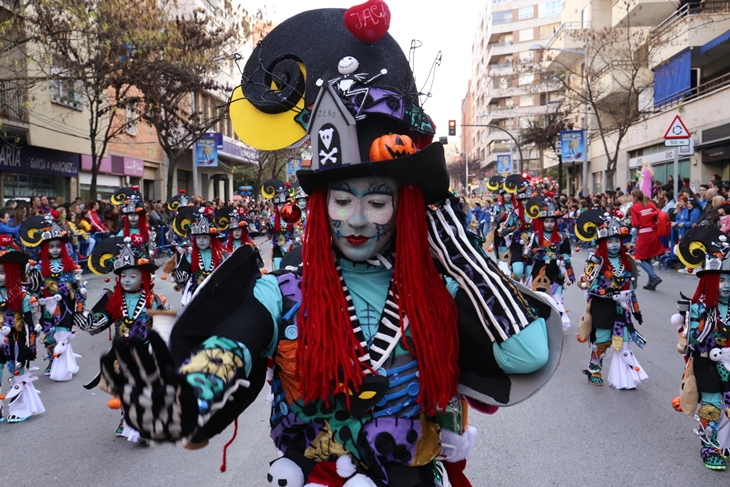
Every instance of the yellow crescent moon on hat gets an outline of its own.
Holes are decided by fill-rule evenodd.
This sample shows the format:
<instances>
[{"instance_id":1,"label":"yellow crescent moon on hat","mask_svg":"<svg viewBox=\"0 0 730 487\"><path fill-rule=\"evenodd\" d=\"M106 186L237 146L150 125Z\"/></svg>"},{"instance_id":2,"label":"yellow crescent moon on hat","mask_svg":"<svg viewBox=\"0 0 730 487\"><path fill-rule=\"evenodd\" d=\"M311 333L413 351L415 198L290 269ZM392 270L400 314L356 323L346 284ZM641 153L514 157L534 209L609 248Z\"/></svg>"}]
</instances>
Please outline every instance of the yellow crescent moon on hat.
<instances>
[{"instance_id":1,"label":"yellow crescent moon on hat","mask_svg":"<svg viewBox=\"0 0 730 487\"><path fill-rule=\"evenodd\" d=\"M238 86L233 92L229 106L229 112L233 127L237 135L244 143L261 150L279 150L295 144L307 135L306 129L294 119L304 108L304 92L301 96L294 109L275 114L268 114L261 111L245 98L242 87ZM303 63L298 63L304 76L306 76L306 70ZM277 86L272 83L272 90L277 90Z\"/></svg>"}]
</instances>

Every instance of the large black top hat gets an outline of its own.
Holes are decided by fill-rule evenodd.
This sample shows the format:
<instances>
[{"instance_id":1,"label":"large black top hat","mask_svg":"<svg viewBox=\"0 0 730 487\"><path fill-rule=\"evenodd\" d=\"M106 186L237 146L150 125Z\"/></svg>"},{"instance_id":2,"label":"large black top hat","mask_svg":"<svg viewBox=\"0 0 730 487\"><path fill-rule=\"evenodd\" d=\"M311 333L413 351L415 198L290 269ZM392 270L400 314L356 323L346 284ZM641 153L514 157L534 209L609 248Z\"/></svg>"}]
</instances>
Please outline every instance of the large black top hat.
<instances>
[{"instance_id":1,"label":"large black top hat","mask_svg":"<svg viewBox=\"0 0 730 487\"><path fill-rule=\"evenodd\" d=\"M420 107L419 94L408 60L394 39L387 34L376 42L363 42L345 28L343 9L320 9L301 13L280 24L259 43L244 69L242 85L234 93L230 104L231 117L237 132L244 142L263 150L279 149L293 144L310 134L313 154L311 167L297 172L301 187L308 194L334 180L367 176L391 176L403 183L421 187L427 202L434 202L448 195L448 179L442 145L430 143L435 131L433 123Z\"/></svg>"},{"instance_id":2,"label":"large black top hat","mask_svg":"<svg viewBox=\"0 0 730 487\"><path fill-rule=\"evenodd\" d=\"M531 198L525 205L525 213L530 219L543 218L557 218L561 216L560 212L553 201L550 197L541 195Z\"/></svg>"},{"instance_id":3,"label":"large black top hat","mask_svg":"<svg viewBox=\"0 0 730 487\"><path fill-rule=\"evenodd\" d=\"M21 271L25 271L25 267L30 257L24 252L23 252L15 245L11 236L3 234L0 234L0 264L11 263L16 263L20 265Z\"/></svg>"},{"instance_id":4,"label":"large black top hat","mask_svg":"<svg viewBox=\"0 0 730 487\"><path fill-rule=\"evenodd\" d=\"M42 216L34 215L25 219L21 224L19 232L21 242L28 247L35 247L46 241L57 239L67 242L71 240L68 232L62 228L52 215L46 215Z\"/></svg>"},{"instance_id":5,"label":"large black top hat","mask_svg":"<svg viewBox=\"0 0 730 487\"><path fill-rule=\"evenodd\" d=\"M136 213L142 213L146 212L143 198L139 190L139 186L132 186L118 189L111 198L110 201L113 205L120 207L120 213L126 215Z\"/></svg>"},{"instance_id":6,"label":"large black top hat","mask_svg":"<svg viewBox=\"0 0 730 487\"><path fill-rule=\"evenodd\" d=\"M704 265L704 269L695 273L699 277L711 273L730 273L730 238L723 232L715 227L705 226L697 226L687 231L680 241L677 247L677 254L680 260L689 268L696 268Z\"/></svg>"},{"instance_id":7,"label":"large black top hat","mask_svg":"<svg viewBox=\"0 0 730 487\"><path fill-rule=\"evenodd\" d=\"M89 269L96 274L102 275L112 272L119 274L126 269L137 268L153 272L159 268L145 253L142 247L136 246L132 243L132 237L112 237L104 240L94 248L87 262Z\"/></svg>"},{"instance_id":8,"label":"large black top hat","mask_svg":"<svg viewBox=\"0 0 730 487\"><path fill-rule=\"evenodd\" d=\"M218 229L215 220L216 211L212 208L188 206L179 208L178 213L172 222L172 227L175 233L181 236L210 235L217 235Z\"/></svg>"},{"instance_id":9,"label":"large black top hat","mask_svg":"<svg viewBox=\"0 0 730 487\"><path fill-rule=\"evenodd\" d=\"M621 223L619 219L610 213L600 210L595 209L593 210L587 210L578 217L575 227L575 233L578 238L587 242L611 237L626 238L631 237L629 229Z\"/></svg>"}]
</instances>

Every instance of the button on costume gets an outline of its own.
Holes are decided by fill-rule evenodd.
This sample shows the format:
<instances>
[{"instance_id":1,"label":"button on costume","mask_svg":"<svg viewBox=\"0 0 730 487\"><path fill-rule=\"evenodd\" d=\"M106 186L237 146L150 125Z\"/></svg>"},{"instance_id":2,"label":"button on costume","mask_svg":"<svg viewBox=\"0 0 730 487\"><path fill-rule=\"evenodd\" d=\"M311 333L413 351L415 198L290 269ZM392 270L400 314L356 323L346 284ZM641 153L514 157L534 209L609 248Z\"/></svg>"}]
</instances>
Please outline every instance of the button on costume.
<instances>
[{"instance_id":1,"label":"button on costume","mask_svg":"<svg viewBox=\"0 0 730 487\"><path fill-rule=\"evenodd\" d=\"M196 449L223 430L256 398L269 376L271 387L271 434L275 447L285 455L273 462L266 478L271 486L409 487L470 486L462 470L474 447L475 430L466 421L466 406L489 412L522 401L548 380L557 365L562 343L560 314L540 297L506 277L483 252L450 198L442 145L431 141L434 127L420 107L409 63L391 36L366 44L345 29L342 9L324 9L301 13L278 26L257 46L244 71L244 82L230 110L235 126L251 145L292 144L309 132L313 151L312 167L296 173L303 189L310 195L306 231L300 259L294 252L284 257L280 270L260 276L253 248L241 246L207 279L176 320L169 339L150 333L151 349L135 340L114 340L114 353L102 357L102 372L112 391L121 395L127 419L145 439L178 440ZM276 96L270 97L269 72L281 69L291 70ZM161 373L141 376L130 352L144 365ZM269 123L270 130L255 137L244 129ZM141 397L145 390L152 391L152 404ZM115 358L125 363L121 370L114 369Z\"/></svg>"},{"instance_id":2,"label":"button on costume","mask_svg":"<svg viewBox=\"0 0 730 487\"><path fill-rule=\"evenodd\" d=\"M673 316L672 321L678 328L678 349L685 357L685 370L681 385L678 410L699 422L695 431L700 438L700 457L707 468L714 470L725 470L727 458L730 454L730 342L730 243L726 234L714 227L700 226L691 229L684 235L677 247L677 254L682 262L689 268L705 267L695 274L700 278L696 291L691 299L684 297L679 302L680 314Z\"/></svg>"}]
</instances>

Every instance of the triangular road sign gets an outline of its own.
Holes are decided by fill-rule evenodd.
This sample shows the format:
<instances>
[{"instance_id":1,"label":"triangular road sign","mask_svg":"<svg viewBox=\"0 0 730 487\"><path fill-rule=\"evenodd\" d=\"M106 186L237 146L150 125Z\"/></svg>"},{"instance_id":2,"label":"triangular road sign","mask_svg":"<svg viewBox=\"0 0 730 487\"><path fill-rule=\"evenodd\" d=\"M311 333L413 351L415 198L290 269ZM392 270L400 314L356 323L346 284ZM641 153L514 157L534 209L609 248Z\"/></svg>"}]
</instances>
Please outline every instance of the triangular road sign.
<instances>
[{"instance_id":1,"label":"triangular road sign","mask_svg":"<svg viewBox=\"0 0 730 487\"><path fill-rule=\"evenodd\" d=\"M691 136L688 130L682 121L679 115L676 115L673 121L664 135L664 139L683 139L690 138Z\"/></svg>"}]
</instances>

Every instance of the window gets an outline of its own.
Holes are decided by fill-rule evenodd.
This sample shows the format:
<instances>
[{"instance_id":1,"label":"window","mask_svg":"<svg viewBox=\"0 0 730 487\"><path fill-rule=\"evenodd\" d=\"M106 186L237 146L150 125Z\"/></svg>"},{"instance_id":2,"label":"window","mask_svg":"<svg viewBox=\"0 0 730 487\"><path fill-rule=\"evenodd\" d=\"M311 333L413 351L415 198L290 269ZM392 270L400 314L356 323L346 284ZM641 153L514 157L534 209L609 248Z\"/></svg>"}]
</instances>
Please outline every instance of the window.
<instances>
[{"instance_id":1,"label":"window","mask_svg":"<svg viewBox=\"0 0 730 487\"><path fill-rule=\"evenodd\" d=\"M534 16L534 6L526 6L528 7L523 7L519 8L518 13L518 19L526 19L533 18Z\"/></svg>"},{"instance_id":2,"label":"window","mask_svg":"<svg viewBox=\"0 0 730 487\"><path fill-rule=\"evenodd\" d=\"M52 102L80 110L83 110L83 106L84 100L82 90L84 85L79 81L64 78L60 78L52 81L51 84L51 96ZM56 75L61 75L60 70L53 74Z\"/></svg>"},{"instance_id":3,"label":"window","mask_svg":"<svg viewBox=\"0 0 730 487\"><path fill-rule=\"evenodd\" d=\"M551 38L560 27L561 24L559 23L554 23L546 25L540 26L539 35L540 40Z\"/></svg>"},{"instance_id":4,"label":"window","mask_svg":"<svg viewBox=\"0 0 730 487\"><path fill-rule=\"evenodd\" d=\"M534 82L534 73L523 73L519 75L519 85L523 85L530 84Z\"/></svg>"},{"instance_id":5,"label":"window","mask_svg":"<svg viewBox=\"0 0 730 487\"><path fill-rule=\"evenodd\" d=\"M131 136L138 136L138 108L136 102L132 102L127 104L126 109L126 114L127 134Z\"/></svg>"},{"instance_id":6,"label":"window","mask_svg":"<svg viewBox=\"0 0 730 487\"><path fill-rule=\"evenodd\" d=\"M506 24L512 22L512 10L505 11L499 12L494 12L492 15L492 25Z\"/></svg>"},{"instance_id":7,"label":"window","mask_svg":"<svg viewBox=\"0 0 730 487\"><path fill-rule=\"evenodd\" d=\"M532 95L522 95L524 96L520 96L519 102L521 107L522 106L533 106L534 104L534 96Z\"/></svg>"},{"instance_id":8,"label":"window","mask_svg":"<svg viewBox=\"0 0 730 487\"><path fill-rule=\"evenodd\" d=\"M538 15L540 18L560 14L565 0L553 0L548 2L539 4L538 9Z\"/></svg>"},{"instance_id":9,"label":"window","mask_svg":"<svg viewBox=\"0 0 730 487\"><path fill-rule=\"evenodd\" d=\"M519 53L519 62L522 63L532 63L534 60L534 55L533 51L524 51Z\"/></svg>"},{"instance_id":10,"label":"window","mask_svg":"<svg viewBox=\"0 0 730 487\"><path fill-rule=\"evenodd\" d=\"M520 42L530 41L534 39L534 31L533 27L528 29L523 29L519 31L519 38Z\"/></svg>"},{"instance_id":11,"label":"window","mask_svg":"<svg viewBox=\"0 0 730 487\"><path fill-rule=\"evenodd\" d=\"M581 17L582 27L585 29L589 28L590 16L590 10L589 5L587 5L582 9L581 13Z\"/></svg>"}]
</instances>

